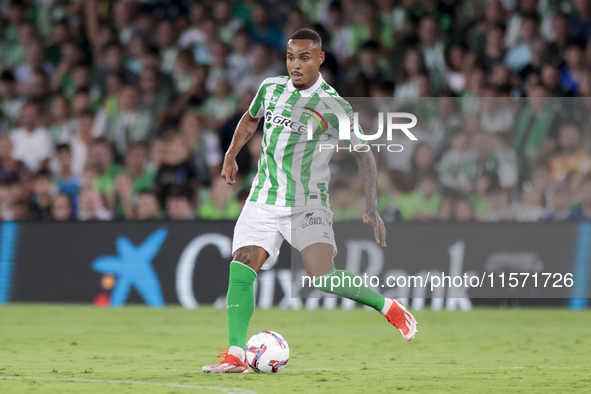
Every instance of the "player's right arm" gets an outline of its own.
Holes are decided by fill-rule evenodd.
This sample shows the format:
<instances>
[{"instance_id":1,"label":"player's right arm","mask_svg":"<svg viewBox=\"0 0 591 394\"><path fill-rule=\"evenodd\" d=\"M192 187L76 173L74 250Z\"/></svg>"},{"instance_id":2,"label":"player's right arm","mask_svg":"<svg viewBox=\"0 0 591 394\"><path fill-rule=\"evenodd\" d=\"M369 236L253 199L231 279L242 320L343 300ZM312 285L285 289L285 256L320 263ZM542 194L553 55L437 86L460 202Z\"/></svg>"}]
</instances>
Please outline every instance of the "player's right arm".
<instances>
[{"instance_id":1,"label":"player's right arm","mask_svg":"<svg viewBox=\"0 0 591 394\"><path fill-rule=\"evenodd\" d=\"M270 84L268 83L274 79L267 77L261 84L254 98L251 103L249 108L242 117L237 127L230 145L224 159L221 177L230 185L236 184L236 175L238 171L238 166L235 159L238 153L253 135L256 131L261 117L263 116L266 91Z\"/></svg>"},{"instance_id":2,"label":"player's right arm","mask_svg":"<svg viewBox=\"0 0 591 394\"><path fill-rule=\"evenodd\" d=\"M224 158L221 176L230 186L236 183L236 175L238 171L238 166L236 162L236 157L238 153L254 134L258 126L260 119L252 116L248 110L242 117L237 127L230 145L226 153Z\"/></svg>"}]
</instances>

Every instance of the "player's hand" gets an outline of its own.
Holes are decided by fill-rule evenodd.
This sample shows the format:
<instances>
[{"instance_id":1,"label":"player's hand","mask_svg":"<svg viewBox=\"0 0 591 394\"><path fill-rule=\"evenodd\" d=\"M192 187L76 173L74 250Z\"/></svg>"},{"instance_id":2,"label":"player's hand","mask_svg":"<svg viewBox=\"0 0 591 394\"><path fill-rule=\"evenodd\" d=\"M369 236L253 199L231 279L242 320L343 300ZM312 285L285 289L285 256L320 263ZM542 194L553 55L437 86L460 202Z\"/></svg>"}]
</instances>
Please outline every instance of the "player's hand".
<instances>
[{"instance_id":1,"label":"player's hand","mask_svg":"<svg viewBox=\"0 0 591 394\"><path fill-rule=\"evenodd\" d=\"M378 244L381 244L382 247L386 247L386 229L383 221L375 208L366 212L363 217L363 223L369 224L373 227L375 239Z\"/></svg>"},{"instance_id":2,"label":"player's hand","mask_svg":"<svg viewBox=\"0 0 591 394\"><path fill-rule=\"evenodd\" d=\"M223 164L221 176L227 183L229 185L234 185L236 182L236 175L238 171L238 166L234 157L229 156L226 154Z\"/></svg>"}]
</instances>

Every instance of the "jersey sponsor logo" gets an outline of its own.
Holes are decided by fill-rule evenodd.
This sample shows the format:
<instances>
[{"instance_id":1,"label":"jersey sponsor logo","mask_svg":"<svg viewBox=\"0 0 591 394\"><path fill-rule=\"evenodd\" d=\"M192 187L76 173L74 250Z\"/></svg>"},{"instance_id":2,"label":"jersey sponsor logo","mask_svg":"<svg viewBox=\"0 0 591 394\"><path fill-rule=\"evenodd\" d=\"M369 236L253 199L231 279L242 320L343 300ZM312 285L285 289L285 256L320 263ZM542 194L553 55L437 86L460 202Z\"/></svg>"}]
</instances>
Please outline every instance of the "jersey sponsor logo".
<instances>
[{"instance_id":1,"label":"jersey sponsor logo","mask_svg":"<svg viewBox=\"0 0 591 394\"><path fill-rule=\"evenodd\" d=\"M289 118L282 115L278 115L269 110L267 110L265 114L265 122L277 126L281 126L289 129L294 132L300 133L301 134L305 134L307 131L307 125L293 120Z\"/></svg>"},{"instance_id":2,"label":"jersey sponsor logo","mask_svg":"<svg viewBox=\"0 0 591 394\"><path fill-rule=\"evenodd\" d=\"M306 214L302 224L302 228L305 228L309 226L318 225L325 225L322 217L318 216L313 216L315 212L311 212L307 214Z\"/></svg>"}]
</instances>

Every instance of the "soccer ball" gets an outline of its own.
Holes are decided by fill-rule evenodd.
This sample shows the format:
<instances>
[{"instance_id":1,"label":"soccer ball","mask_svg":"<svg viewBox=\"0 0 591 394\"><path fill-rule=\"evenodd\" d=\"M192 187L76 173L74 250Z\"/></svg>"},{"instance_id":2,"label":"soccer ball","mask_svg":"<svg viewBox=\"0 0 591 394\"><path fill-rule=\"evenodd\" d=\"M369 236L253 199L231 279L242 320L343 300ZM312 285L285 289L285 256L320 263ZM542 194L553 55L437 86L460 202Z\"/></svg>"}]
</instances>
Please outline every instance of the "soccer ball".
<instances>
[{"instance_id":1,"label":"soccer ball","mask_svg":"<svg viewBox=\"0 0 591 394\"><path fill-rule=\"evenodd\" d=\"M255 372L264 373L270 372L275 373L279 372L287 364L289 357L289 347L286 340L279 334L273 331L262 331L252 336L246 344L246 356L248 364Z\"/></svg>"}]
</instances>

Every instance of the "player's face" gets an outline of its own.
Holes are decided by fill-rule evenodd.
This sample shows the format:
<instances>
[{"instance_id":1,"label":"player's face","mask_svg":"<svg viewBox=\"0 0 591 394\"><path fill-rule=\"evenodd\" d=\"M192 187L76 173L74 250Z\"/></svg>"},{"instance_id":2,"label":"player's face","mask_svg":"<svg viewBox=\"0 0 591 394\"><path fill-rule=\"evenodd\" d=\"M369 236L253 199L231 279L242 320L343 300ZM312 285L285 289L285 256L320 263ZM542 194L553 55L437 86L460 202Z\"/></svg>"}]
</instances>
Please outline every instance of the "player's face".
<instances>
[{"instance_id":1,"label":"player's face","mask_svg":"<svg viewBox=\"0 0 591 394\"><path fill-rule=\"evenodd\" d=\"M312 86L316 80L320 66L324 62L325 55L322 51L319 45L315 44L310 40L290 40L287 45L287 61L286 63L288 72L292 79L293 85L299 90L303 90Z\"/></svg>"}]
</instances>

